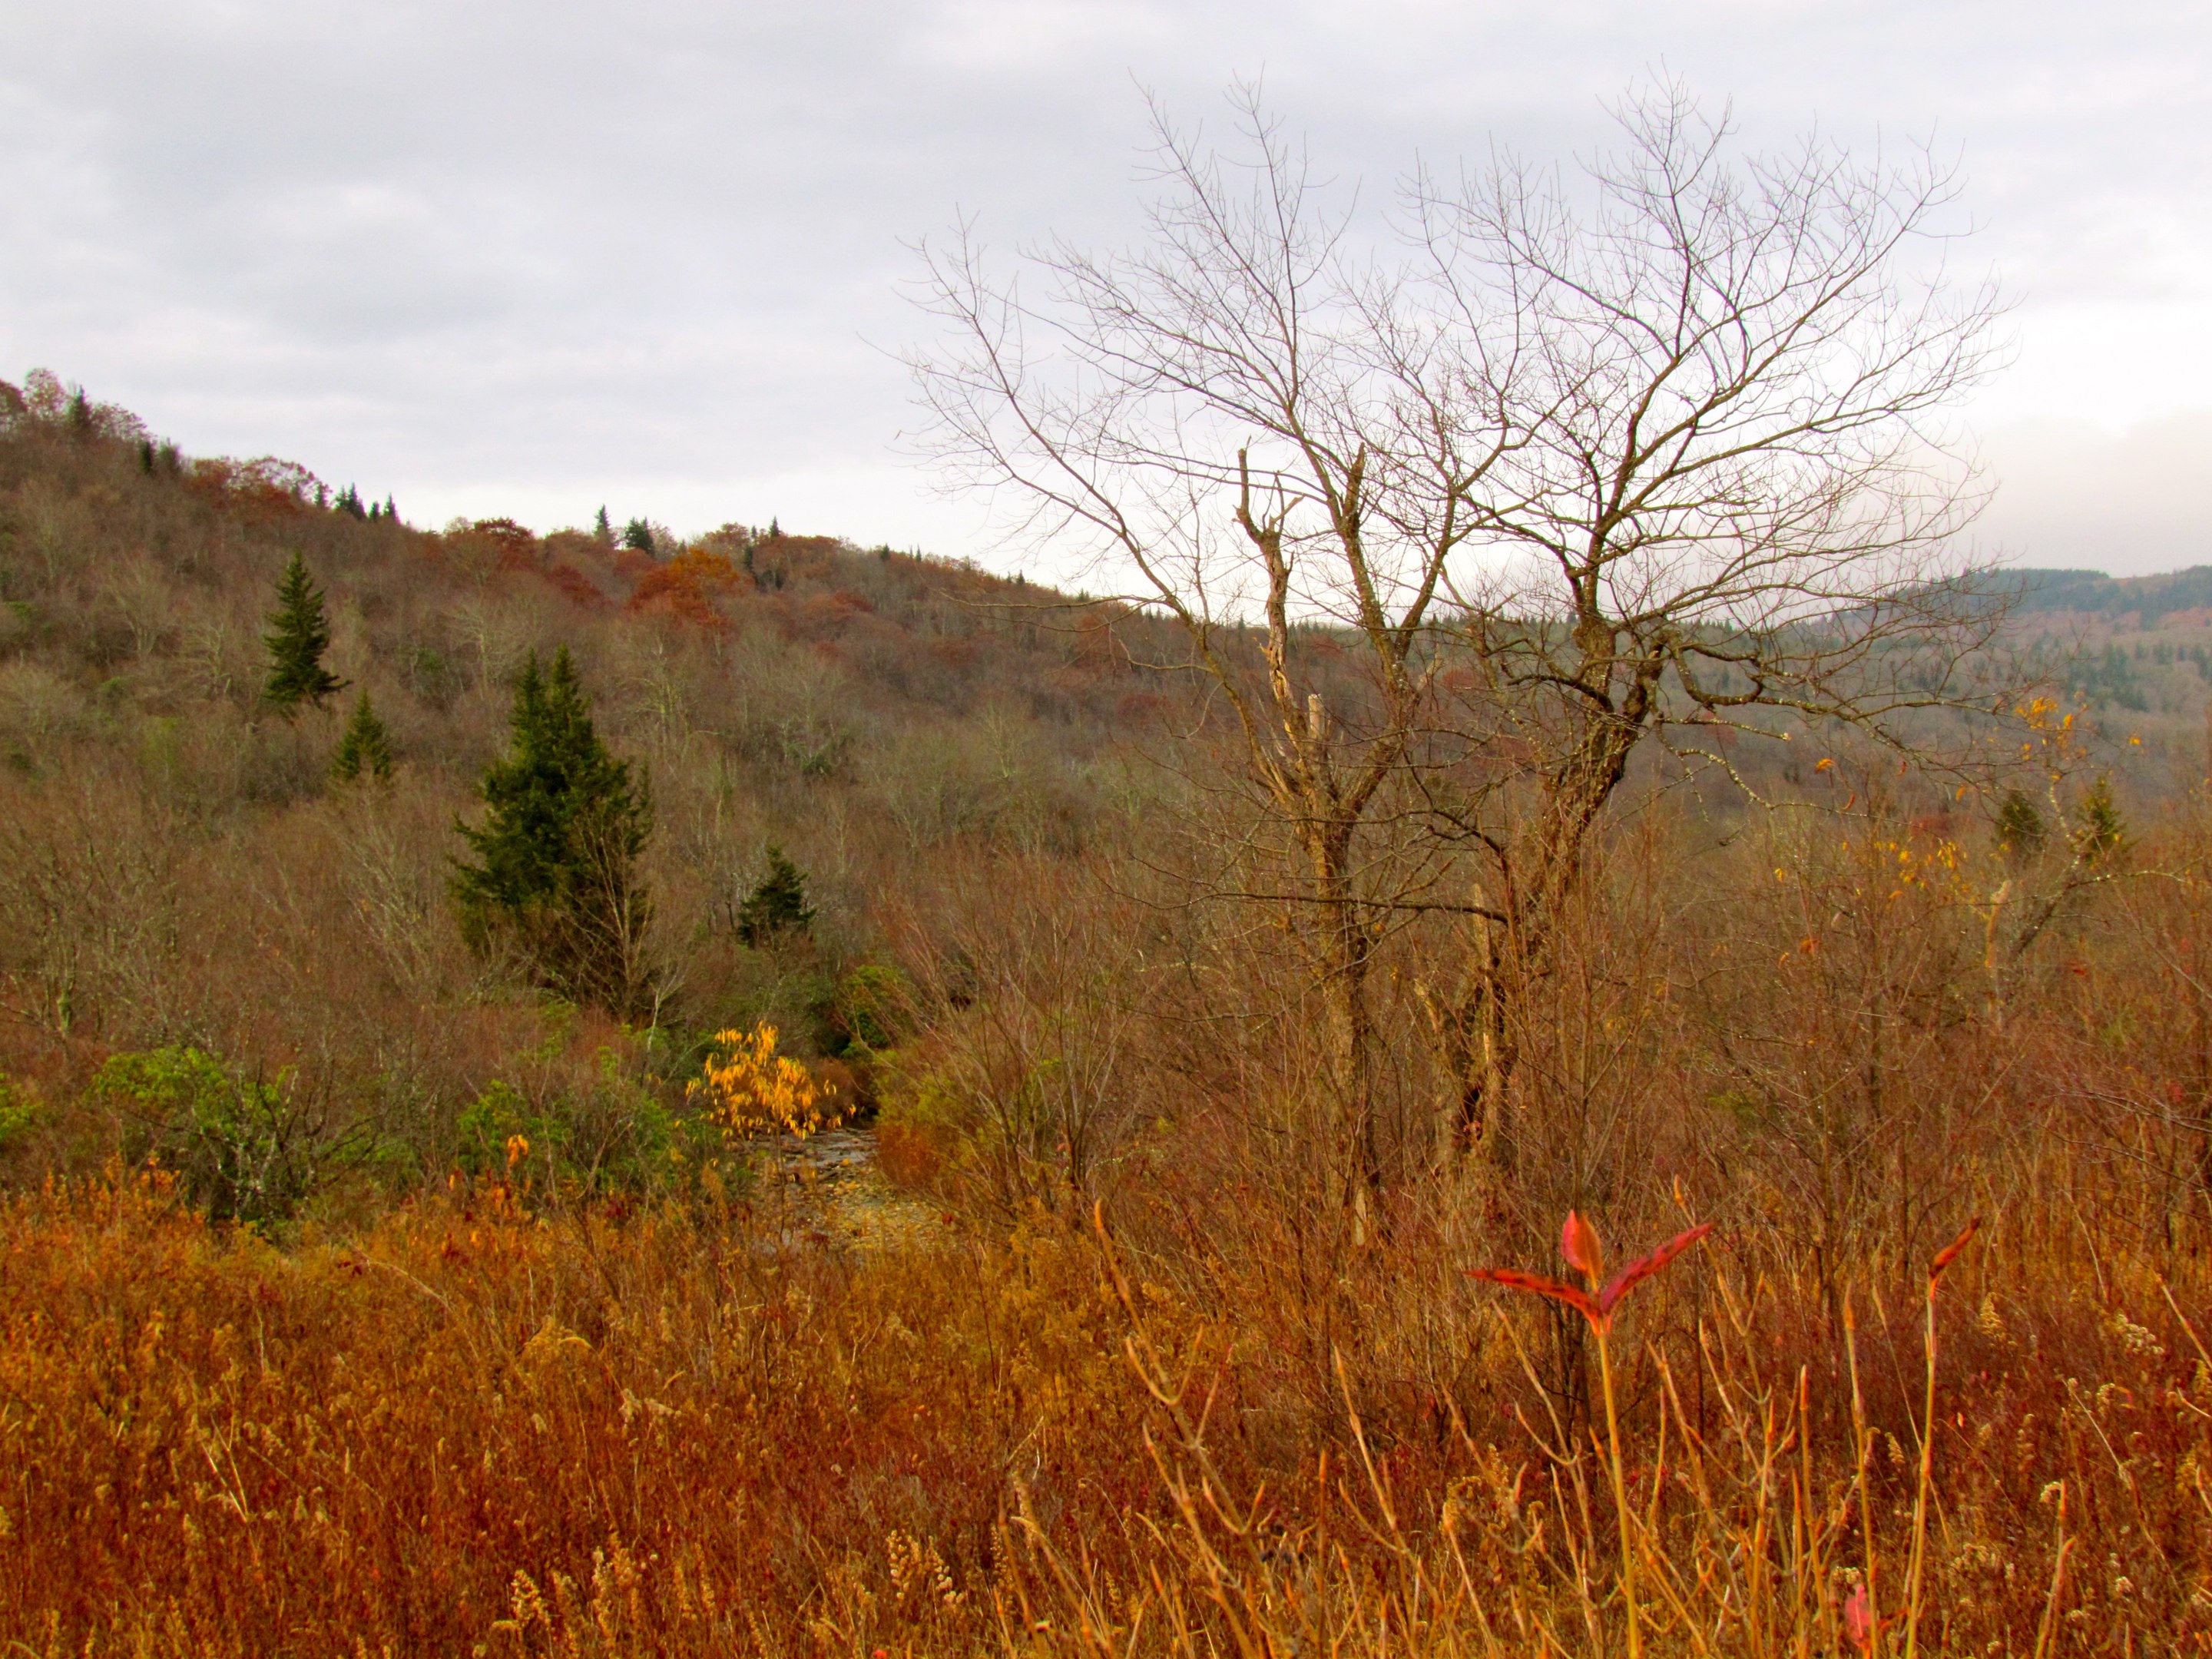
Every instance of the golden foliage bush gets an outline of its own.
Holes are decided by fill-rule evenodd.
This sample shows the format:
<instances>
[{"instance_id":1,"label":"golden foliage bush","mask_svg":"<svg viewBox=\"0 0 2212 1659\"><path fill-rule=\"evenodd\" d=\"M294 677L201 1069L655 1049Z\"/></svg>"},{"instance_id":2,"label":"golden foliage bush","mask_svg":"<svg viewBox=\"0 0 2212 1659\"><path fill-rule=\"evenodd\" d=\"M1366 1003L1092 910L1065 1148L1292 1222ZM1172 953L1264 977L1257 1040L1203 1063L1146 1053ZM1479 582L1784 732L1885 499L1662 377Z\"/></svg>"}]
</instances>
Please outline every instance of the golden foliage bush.
<instances>
[{"instance_id":1,"label":"golden foliage bush","mask_svg":"<svg viewBox=\"0 0 2212 1659\"><path fill-rule=\"evenodd\" d=\"M729 1030L717 1033L700 1077L687 1085L687 1091L730 1139L739 1139L775 1133L805 1136L839 1127L845 1109L836 1097L827 1094L805 1064L777 1053L778 1030L763 1022L749 1031Z\"/></svg>"}]
</instances>

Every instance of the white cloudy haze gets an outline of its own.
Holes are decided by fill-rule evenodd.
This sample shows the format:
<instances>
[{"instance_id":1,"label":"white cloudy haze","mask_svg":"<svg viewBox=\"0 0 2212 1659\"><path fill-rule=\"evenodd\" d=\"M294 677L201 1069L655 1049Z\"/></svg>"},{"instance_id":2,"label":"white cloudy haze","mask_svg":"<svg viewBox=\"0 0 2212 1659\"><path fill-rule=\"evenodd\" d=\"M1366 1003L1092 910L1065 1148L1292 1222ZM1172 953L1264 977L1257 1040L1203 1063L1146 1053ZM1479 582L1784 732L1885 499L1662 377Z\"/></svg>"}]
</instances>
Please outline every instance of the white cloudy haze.
<instances>
[{"instance_id":1,"label":"white cloudy haze","mask_svg":"<svg viewBox=\"0 0 2212 1659\"><path fill-rule=\"evenodd\" d=\"M194 453L277 452L399 504L414 522L506 513L542 527L585 520L598 506L695 530L734 518L993 557L972 508L937 499L896 441L912 414L895 350L925 329L898 295L911 241L969 210L1001 241L1048 228L1109 240L1131 224L1143 84L1202 114L1232 76L1264 72L1270 98L1334 171L1383 185L1412 158L1480 155L1495 134L1534 156L1566 155L1600 136L1602 101L1655 65L1735 106L1753 134L1929 135L1960 152L1980 234L1972 248L2015 300L2016 362L1968 411L2003 485L1983 538L2020 560L2138 572L2212 561L2199 495L2212 447L2212 8L2190 3L1832 0L1371 0L1361 6L1261 0L816 0L815 4L475 0L336 5L325 0L0 0L0 375L43 364L140 413Z\"/></svg>"}]
</instances>

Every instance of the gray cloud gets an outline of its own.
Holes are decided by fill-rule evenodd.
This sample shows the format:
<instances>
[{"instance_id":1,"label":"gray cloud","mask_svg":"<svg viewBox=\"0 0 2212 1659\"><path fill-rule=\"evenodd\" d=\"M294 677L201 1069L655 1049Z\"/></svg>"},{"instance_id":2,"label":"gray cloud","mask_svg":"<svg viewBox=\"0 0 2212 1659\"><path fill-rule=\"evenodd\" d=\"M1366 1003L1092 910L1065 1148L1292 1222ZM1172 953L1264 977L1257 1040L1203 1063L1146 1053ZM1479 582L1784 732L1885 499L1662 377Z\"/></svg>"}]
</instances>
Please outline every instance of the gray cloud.
<instances>
[{"instance_id":1,"label":"gray cloud","mask_svg":"<svg viewBox=\"0 0 2212 1659\"><path fill-rule=\"evenodd\" d=\"M2212 468L2212 407L2162 416L2115 434L2090 422L2058 417L2011 422L1992 428L1984 443L1984 458L2002 486L1979 530L1989 546L2017 562L2047 567L2103 569L2115 574L2138 574L2212 562L2212 523L2203 513L2202 482Z\"/></svg>"},{"instance_id":2,"label":"gray cloud","mask_svg":"<svg viewBox=\"0 0 2212 1659\"><path fill-rule=\"evenodd\" d=\"M1920 133L1960 146L1984 234L1971 249L2021 296L2020 366L1979 406L1995 453L2026 454L1991 523L2023 551L2086 545L2115 467L2160 530L2106 538L2135 549L2185 547L2180 472L2116 457L2202 453L2203 422L2160 421L2203 404L2212 358L2209 24L2201 7L2129 0L2088 15L2074 4L1589 0L1544 8L1458 0L1176 6L1091 0L863 0L814 4L328 3L321 0L98 0L70 8L0 0L0 365L48 364L137 409L197 452L276 450L400 501L413 517L507 512L541 524L580 520L599 503L687 526L760 518L939 548L972 546L979 514L933 499L892 447L908 415L902 371L884 354L921 327L896 295L909 240L970 210L1002 240L1056 228L1095 239L1130 229L1141 82L1197 114L1231 76L1258 72L1328 166L1379 195L1416 150L1446 162L1503 137L1534 155L1564 155L1597 139L1600 100L1656 64L1736 105L1753 133L1781 137L1814 122L1858 142ZM2087 422L2066 442L2034 436L2061 421Z\"/></svg>"}]
</instances>

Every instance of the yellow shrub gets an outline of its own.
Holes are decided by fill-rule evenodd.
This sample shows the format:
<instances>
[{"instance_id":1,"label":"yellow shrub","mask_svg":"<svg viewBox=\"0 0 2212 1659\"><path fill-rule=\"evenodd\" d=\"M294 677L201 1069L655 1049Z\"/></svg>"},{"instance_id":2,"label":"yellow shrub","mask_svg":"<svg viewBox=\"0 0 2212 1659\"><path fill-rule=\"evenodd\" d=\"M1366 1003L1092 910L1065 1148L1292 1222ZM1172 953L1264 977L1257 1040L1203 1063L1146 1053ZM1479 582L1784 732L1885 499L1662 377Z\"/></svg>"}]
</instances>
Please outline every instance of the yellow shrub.
<instances>
[{"instance_id":1,"label":"yellow shrub","mask_svg":"<svg viewBox=\"0 0 2212 1659\"><path fill-rule=\"evenodd\" d=\"M718 1033L700 1077L688 1086L690 1098L705 1100L709 1116L733 1139L779 1133L804 1136L837 1127L844 1116L803 1064L776 1054L778 1032L764 1022L748 1033L732 1029Z\"/></svg>"}]
</instances>

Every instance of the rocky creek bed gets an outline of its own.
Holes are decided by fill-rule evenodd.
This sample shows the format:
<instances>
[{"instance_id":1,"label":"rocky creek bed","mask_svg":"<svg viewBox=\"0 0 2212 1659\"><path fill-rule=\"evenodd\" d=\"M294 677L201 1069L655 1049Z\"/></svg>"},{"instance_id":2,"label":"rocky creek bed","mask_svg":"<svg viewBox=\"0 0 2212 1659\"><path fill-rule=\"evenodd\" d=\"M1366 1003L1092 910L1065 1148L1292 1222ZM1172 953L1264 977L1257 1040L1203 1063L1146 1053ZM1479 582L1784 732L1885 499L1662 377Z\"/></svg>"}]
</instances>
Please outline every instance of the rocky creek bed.
<instances>
[{"instance_id":1,"label":"rocky creek bed","mask_svg":"<svg viewBox=\"0 0 2212 1659\"><path fill-rule=\"evenodd\" d=\"M754 1142L760 1200L781 1223L781 1237L789 1243L809 1243L872 1252L924 1242L942 1231L945 1219L935 1206L891 1188L878 1165L876 1133L866 1128L827 1131L806 1137L781 1135Z\"/></svg>"}]
</instances>

